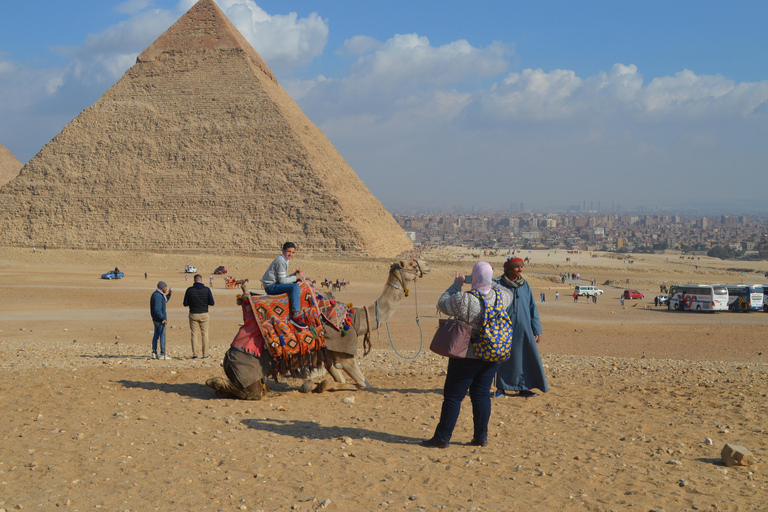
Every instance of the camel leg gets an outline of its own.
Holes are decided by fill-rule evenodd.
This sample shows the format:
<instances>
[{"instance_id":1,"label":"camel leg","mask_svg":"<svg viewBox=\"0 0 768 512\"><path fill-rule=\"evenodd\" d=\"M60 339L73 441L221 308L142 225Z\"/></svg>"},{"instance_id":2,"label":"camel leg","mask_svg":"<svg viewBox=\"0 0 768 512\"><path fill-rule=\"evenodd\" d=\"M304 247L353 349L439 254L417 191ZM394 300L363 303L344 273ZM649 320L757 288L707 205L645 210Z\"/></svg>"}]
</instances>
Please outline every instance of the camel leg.
<instances>
[{"instance_id":1,"label":"camel leg","mask_svg":"<svg viewBox=\"0 0 768 512\"><path fill-rule=\"evenodd\" d=\"M207 380L205 384L215 390L217 397L234 397L246 400L260 400L268 393L269 389L265 382L259 380L246 388L241 389L236 386L226 377L216 377Z\"/></svg>"},{"instance_id":2,"label":"camel leg","mask_svg":"<svg viewBox=\"0 0 768 512\"><path fill-rule=\"evenodd\" d=\"M328 388L332 390L351 389L369 389L371 386L363 374L353 356L346 354L334 352L332 357L333 363L328 369L336 382L334 386ZM355 381L355 386L345 385L346 380L339 370L338 365Z\"/></svg>"}]
</instances>

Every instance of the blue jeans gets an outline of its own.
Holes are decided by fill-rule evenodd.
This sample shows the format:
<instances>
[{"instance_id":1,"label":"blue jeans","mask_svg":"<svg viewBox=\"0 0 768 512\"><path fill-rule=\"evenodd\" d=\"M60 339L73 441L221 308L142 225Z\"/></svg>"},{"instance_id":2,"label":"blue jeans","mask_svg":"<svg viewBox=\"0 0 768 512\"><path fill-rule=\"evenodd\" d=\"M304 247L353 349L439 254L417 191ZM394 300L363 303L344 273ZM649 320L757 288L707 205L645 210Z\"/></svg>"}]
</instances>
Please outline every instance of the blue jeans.
<instances>
[{"instance_id":1,"label":"blue jeans","mask_svg":"<svg viewBox=\"0 0 768 512\"><path fill-rule=\"evenodd\" d=\"M444 396L440 420L435 431L434 438L438 441L448 443L451 438L460 413L461 403L469 390L473 410L474 438L479 441L486 441L491 410L490 388L500 363L474 359L466 359L450 358L443 392Z\"/></svg>"},{"instance_id":2,"label":"blue jeans","mask_svg":"<svg viewBox=\"0 0 768 512\"><path fill-rule=\"evenodd\" d=\"M296 283L275 283L265 287L265 290L268 295L273 295L288 294L291 313L293 316L300 312L300 286Z\"/></svg>"},{"instance_id":3,"label":"blue jeans","mask_svg":"<svg viewBox=\"0 0 768 512\"><path fill-rule=\"evenodd\" d=\"M165 355L165 324L153 320L154 328L154 332L152 342L152 352L157 353L158 340L160 341L160 345L161 355Z\"/></svg>"}]
</instances>

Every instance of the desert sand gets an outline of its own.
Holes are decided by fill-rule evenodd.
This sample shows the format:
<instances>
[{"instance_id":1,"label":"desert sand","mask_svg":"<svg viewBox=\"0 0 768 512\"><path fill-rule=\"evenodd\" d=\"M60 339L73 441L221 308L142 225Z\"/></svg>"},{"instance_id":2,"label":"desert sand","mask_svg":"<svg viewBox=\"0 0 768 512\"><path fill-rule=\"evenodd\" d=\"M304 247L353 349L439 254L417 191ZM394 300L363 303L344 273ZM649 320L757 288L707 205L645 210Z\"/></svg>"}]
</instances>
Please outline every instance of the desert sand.
<instances>
[{"instance_id":1,"label":"desert sand","mask_svg":"<svg viewBox=\"0 0 768 512\"><path fill-rule=\"evenodd\" d=\"M660 285L690 282L764 282L768 264L680 258L679 254L616 256L524 251L533 260L524 270L536 296L544 290L547 302L538 304L545 332L540 347L551 390L534 398L507 397L494 400L488 448L471 447L471 407L467 399L449 449L426 449L417 442L431 436L439 415L446 360L427 351L437 323L434 305L457 271L468 272L476 260L458 248L425 251L432 270L403 301L386 331L373 335L374 351L359 361L374 390L299 394L295 379L271 384L274 394L261 402L217 399L204 380L223 374L219 363L243 319L234 295L216 276L211 331L212 359L192 361L186 310L181 304L185 287L184 264L195 265L207 280L214 268L224 264L233 276L257 282L270 260L249 256L46 250L0 248L0 366L4 377L0 386L0 510L209 510L213 511L408 510L603 511L768 510L765 455L768 444L768 346L765 313L674 313L651 305ZM337 296L358 305L372 302L383 288L388 260L330 260L299 253L292 264L317 280L344 278L352 284ZM169 304L168 361L150 360L151 323L148 310L149 296L160 278L175 291ZM606 293L594 304L572 302L572 283L560 283L560 272L580 272L582 279L594 278ZM749 467L724 467L719 452L727 442L750 448L757 462ZM618 298L624 288L639 289L647 298L620 305ZM127 274L121 281L102 281L99 275L117 266ZM500 269L503 256L483 257Z\"/></svg>"}]
</instances>

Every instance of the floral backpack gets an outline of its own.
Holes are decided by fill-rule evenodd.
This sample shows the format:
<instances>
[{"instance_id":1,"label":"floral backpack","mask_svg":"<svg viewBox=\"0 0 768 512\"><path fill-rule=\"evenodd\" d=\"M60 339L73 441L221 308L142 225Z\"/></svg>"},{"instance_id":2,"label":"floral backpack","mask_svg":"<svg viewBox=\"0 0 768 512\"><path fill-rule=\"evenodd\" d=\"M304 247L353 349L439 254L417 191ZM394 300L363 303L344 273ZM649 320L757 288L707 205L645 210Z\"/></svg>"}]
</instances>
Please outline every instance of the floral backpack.
<instances>
[{"instance_id":1,"label":"floral backpack","mask_svg":"<svg viewBox=\"0 0 768 512\"><path fill-rule=\"evenodd\" d=\"M470 293L480 299L484 305L484 314L483 325L477 338L472 340L474 355L486 361L495 362L504 361L510 357L512 344L513 332L512 323L504 307L500 291L494 288L496 301L493 305L489 305L484 296L476 290L471 290Z\"/></svg>"}]
</instances>

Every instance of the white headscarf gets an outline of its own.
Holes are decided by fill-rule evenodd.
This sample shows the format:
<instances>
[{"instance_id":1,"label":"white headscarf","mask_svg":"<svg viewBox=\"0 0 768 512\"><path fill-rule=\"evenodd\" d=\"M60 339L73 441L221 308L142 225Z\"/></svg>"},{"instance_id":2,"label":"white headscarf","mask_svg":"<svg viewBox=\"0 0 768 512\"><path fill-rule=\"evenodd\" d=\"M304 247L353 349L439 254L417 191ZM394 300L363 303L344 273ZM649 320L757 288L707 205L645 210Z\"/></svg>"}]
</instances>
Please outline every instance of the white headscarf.
<instances>
[{"instance_id":1,"label":"white headscarf","mask_svg":"<svg viewBox=\"0 0 768 512\"><path fill-rule=\"evenodd\" d=\"M472 272L472 289L480 291L481 293L486 294L491 288L493 276L493 270L490 264L486 262L479 262L474 265Z\"/></svg>"}]
</instances>

